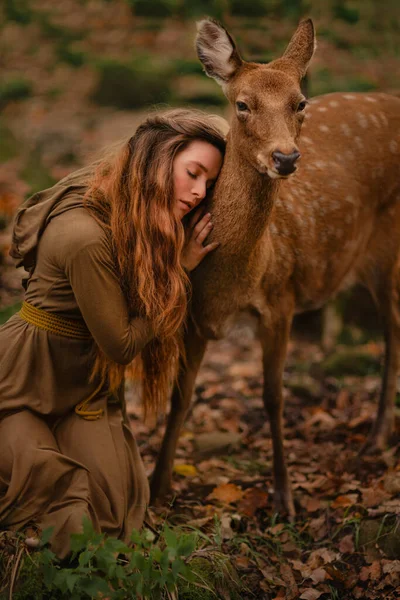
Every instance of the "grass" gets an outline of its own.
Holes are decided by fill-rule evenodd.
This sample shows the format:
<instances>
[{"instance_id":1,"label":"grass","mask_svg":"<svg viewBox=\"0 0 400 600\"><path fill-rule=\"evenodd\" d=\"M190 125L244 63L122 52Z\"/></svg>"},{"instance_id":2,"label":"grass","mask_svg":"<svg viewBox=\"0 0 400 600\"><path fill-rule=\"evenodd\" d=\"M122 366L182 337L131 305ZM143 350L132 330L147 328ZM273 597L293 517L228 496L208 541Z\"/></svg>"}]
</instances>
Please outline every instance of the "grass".
<instances>
[{"instance_id":1,"label":"grass","mask_svg":"<svg viewBox=\"0 0 400 600\"><path fill-rule=\"evenodd\" d=\"M5 308L0 311L0 325L4 324L7 320L19 311L21 307L21 302L19 302L11 306Z\"/></svg>"},{"instance_id":2,"label":"grass","mask_svg":"<svg viewBox=\"0 0 400 600\"><path fill-rule=\"evenodd\" d=\"M241 584L228 556L221 552L215 543L210 545L211 539L201 535L193 528L186 530L180 527L172 530L165 524L159 531L144 529L140 532L133 530L131 539L132 543L128 546L121 541L95 532L90 521L83 522L83 533L71 535L72 556L60 562L48 547L51 531L44 531L39 549L29 551L21 535L4 532L0 533L0 599L11 597L15 600L78 600L105 596L110 600L122 600L126 598L135 598L143 600L166 600L177 597L181 600L210 600L228 597L232 600L240 600Z\"/></svg>"}]
</instances>

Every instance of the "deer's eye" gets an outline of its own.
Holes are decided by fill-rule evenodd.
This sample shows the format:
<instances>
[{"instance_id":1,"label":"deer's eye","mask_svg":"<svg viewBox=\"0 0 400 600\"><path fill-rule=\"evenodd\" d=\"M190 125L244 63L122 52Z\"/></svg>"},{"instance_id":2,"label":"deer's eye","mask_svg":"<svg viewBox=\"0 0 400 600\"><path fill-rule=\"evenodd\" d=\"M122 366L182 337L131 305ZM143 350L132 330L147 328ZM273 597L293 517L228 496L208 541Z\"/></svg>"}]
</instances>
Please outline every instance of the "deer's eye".
<instances>
[{"instance_id":1,"label":"deer's eye","mask_svg":"<svg viewBox=\"0 0 400 600\"><path fill-rule=\"evenodd\" d=\"M301 112L306 109L307 104L308 104L306 100L301 100L303 101L299 102L297 109L297 112Z\"/></svg>"},{"instance_id":2,"label":"deer's eye","mask_svg":"<svg viewBox=\"0 0 400 600\"><path fill-rule=\"evenodd\" d=\"M244 102L239 101L237 102L236 103L237 109L240 111L249 111L249 109L246 103Z\"/></svg>"}]
</instances>

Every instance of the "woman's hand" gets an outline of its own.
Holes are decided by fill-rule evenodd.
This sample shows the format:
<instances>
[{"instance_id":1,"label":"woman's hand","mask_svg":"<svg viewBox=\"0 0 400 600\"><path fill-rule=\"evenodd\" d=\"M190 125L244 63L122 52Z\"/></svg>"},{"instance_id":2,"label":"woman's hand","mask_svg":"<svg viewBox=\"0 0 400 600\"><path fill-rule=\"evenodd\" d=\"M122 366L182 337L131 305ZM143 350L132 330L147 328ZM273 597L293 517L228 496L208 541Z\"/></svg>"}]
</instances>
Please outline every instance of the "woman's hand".
<instances>
[{"instance_id":1,"label":"woman's hand","mask_svg":"<svg viewBox=\"0 0 400 600\"><path fill-rule=\"evenodd\" d=\"M204 246L203 243L213 228L210 212L202 216L202 209L198 209L194 214L192 218L186 234L187 238L182 254L181 264L188 271L194 270L207 254L214 250L219 246L219 242L214 242Z\"/></svg>"}]
</instances>

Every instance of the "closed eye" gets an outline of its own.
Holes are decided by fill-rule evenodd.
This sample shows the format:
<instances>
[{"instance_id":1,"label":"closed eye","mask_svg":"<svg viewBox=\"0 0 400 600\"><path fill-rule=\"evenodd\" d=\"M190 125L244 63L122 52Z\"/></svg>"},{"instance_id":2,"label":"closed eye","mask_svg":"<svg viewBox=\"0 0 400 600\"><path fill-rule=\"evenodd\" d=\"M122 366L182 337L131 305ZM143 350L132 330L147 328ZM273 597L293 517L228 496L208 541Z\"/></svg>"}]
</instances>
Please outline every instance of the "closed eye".
<instances>
[{"instance_id":1,"label":"closed eye","mask_svg":"<svg viewBox=\"0 0 400 600\"><path fill-rule=\"evenodd\" d=\"M192 179L196 179L197 177L197 175L188 170L187 169L187 173Z\"/></svg>"}]
</instances>

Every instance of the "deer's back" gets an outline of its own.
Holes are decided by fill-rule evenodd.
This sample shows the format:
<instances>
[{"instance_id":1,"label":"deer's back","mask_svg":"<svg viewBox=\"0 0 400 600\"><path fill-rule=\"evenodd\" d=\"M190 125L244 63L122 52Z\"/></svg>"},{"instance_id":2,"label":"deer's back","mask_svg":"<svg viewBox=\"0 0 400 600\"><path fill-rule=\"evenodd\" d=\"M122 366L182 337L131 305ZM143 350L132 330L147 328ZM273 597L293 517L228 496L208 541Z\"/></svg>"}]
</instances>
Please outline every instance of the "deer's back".
<instances>
[{"instance_id":1,"label":"deer's back","mask_svg":"<svg viewBox=\"0 0 400 600\"><path fill-rule=\"evenodd\" d=\"M295 175L282 183L269 226L274 250L274 264L266 265L266 274L263 281L264 293L276 298L288 291L294 293L298 311L320 306L340 288L353 281L373 276L367 272L372 268L381 272L389 267L393 257L397 256L400 235L400 99L384 94L330 94L312 100L300 138L301 162Z\"/></svg>"}]
</instances>

